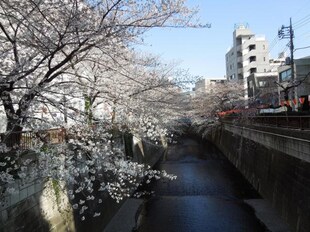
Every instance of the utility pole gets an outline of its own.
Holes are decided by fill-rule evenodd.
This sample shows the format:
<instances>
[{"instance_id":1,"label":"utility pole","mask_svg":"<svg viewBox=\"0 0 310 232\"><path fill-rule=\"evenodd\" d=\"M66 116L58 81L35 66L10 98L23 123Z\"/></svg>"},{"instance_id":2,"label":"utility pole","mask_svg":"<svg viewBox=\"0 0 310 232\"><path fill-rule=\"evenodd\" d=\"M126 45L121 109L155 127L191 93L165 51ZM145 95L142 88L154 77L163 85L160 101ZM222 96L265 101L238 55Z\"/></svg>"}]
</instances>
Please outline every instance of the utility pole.
<instances>
[{"instance_id":1,"label":"utility pole","mask_svg":"<svg viewBox=\"0 0 310 232\"><path fill-rule=\"evenodd\" d=\"M293 44L294 32L292 26L292 20L290 17L290 24L291 25L287 26L282 25L281 29L278 30L278 35L279 39L285 39L283 38L290 39L289 45L290 47L290 57L291 75L291 80L292 86L294 83L295 77L295 73L294 54L294 42ZM291 99L296 99L298 105L297 97L295 94L297 95L297 88L295 87L292 94L291 95Z\"/></svg>"}]
</instances>

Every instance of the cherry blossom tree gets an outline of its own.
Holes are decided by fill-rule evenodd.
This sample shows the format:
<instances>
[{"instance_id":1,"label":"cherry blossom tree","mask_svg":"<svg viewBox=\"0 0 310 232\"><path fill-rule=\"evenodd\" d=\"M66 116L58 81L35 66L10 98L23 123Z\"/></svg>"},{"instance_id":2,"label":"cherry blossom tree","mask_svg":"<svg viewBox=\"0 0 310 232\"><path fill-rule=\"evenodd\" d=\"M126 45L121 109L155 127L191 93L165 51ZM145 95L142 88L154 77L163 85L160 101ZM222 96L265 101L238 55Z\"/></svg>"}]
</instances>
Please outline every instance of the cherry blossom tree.
<instances>
[{"instance_id":1,"label":"cherry blossom tree","mask_svg":"<svg viewBox=\"0 0 310 232\"><path fill-rule=\"evenodd\" d=\"M62 77L76 65L84 61L95 49L99 50L104 54L114 59L115 50L120 46L127 46L133 43L147 30L154 27L179 27L192 26L192 18L196 11L186 7L183 0L169 1L156 0L152 1L132 1L112 0L104 1L68 0L64 1L60 0L51 1L47 0L5 0L0 2L0 11L1 47L0 54L2 61L0 65L0 83L2 104L7 118L8 141L12 132L21 132L29 116L29 111L34 101L39 97L44 95L50 84L57 85L62 83Z\"/></svg>"},{"instance_id":2,"label":"cherry blossom tree","mask_svg":"<svg viewBox=\"0 0 310 232\"><path fill-rule=\"evenodd\" d=\"M85 197L72 205L73 209L79 210L81 216L87 210L86 201L96 201L101 204L102 199L94 199L93 191L105 191L118 202L132 193L144 178L155 179L162 177L176 179L173 175L153 170L148 166L134 162L128 158L121 146L112 146L113 130L122 131L126 130L159 143L159 137L168 133L166 126L182 114L180 85L184 83L184 77L189 77L186 72L174 70L174 66L158 64L159 60L151 57L141 57L134 53L131 46L139 40L145 31L155 27L204 27L195 22L196 9L189 9L183 0L166 1L160 0L144 1L102 0L2 0L0 4L0 90L1 105L6 115L6 132L0 146L0 181L5 184L7 193L13 192L17 179L27 182L38 178L44 180L50 179L65 183L65 187L72 202L78 193ZM37 131L60 125L66 126L66 143L55 145L48 144L43 137L33 149L34 157L29 157L21 150L17 149L13 152L4 144L15 138L23 129L28 128ZM105 120L94 120L102 116L100 106L106 112L111 113L109 123ZM53 115L54 109L64 115L63 121ZM72 125L60 124L69 120L75 120ZM38 117L38 112L50 115L50 117ZM83 107L78 107L77 102L83 101Z\"/></svg>"},{"instance_id":3,"label":"cherry blossom tree","mask_svg":"<svg viewBox=\"0 0 310 232\"><path fill-rule=\"evenodd\" d=\"M309 72L305 75L303 75L297 76L297 78L293 80L290 80L284 83L280 83L276 81L274 83L278 86L280 87L280 91L283 92L284 98L285 101L289 100L289 96L292 90L303 84L307 84L307 80L308 80L310 76L310 72Z\"/></svg>"},{"instance_id":4,"label":"cherry blossom tree","mask_svg":"<svg viewBox=\"0 0 310 232\"><path fill-rule=\"evenodd\" d=\"M193 101L193 111L194 115L205 117L213 119L217 117L219 112L224 111L240 108L244 108L244 94L245 90L241 83L237 82L227 82L223 83L218 83L209 86L211 87L205 91L196 92Z\"/></svg>"},{"instance_id":5,"label":"cherry blossom tree","mask_svg":"<svg viewBox=\"0 0 310 232\"><path fill-rule=\"evenodd\" d=\"M245 107L244 95L245 91L244 88L243 83L234 81L236 82L232 82L216 83L209 86L206 90L202 91L196 91L192 99L192 108L190 112L190 117L193 122L192 130L193 129L198 132L204 136L209 133L211 128L216 125L219 121L219 116L221 112L226 111L237 109L244 109Z\"/></svg>"},{"instance_id":6,"label":"cherry blossom tree","mask_svg":"<svg viewBox=\"0 0 310 232\"><path fill-rule=\"evenodd\" d=\"M150 55L141 55L124 50L122 54L123 59L114 64L113 68L107 67L105 59L102 57L94 62L89 60L89 62L75 68L75 75L79 80L76 82L77 88L81 93L79 95L85 97L85 112L82 112L88 122L95 122L99 120L104 120L107 124L112 124L119 130L126 129L137 133L141 127L137 121L132 125L133 121L145 115L153 115L153 119L164 128L173 119L180 116L184 111L181 104L178 100L180 96L180 89L195 79L185 71L176 69L175 64L162 64L158 58ZM142 132L138 134L143 136ZM75 96L77 91L74 91ZM123 56L127 53L127 56Z\"/></svg>"}]
</instances>

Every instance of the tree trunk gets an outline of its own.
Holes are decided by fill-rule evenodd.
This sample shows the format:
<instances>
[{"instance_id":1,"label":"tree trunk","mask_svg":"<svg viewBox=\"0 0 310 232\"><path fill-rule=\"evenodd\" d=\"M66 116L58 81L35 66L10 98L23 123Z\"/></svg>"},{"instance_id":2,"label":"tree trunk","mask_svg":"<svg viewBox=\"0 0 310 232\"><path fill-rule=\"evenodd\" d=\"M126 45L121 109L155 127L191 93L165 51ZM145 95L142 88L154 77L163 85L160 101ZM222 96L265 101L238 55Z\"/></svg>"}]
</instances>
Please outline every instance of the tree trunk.
<instances>
[{"instance_id":1,"label":"tree trunk","mask_svg":"<svg viewBox=\"0 0 310 232\"><path fill-rule=\"evenodd\" d=\"M85 94L84 97L84 102L85 104L84 109L87 123L90 125L92 125L93 119L92 105L93 103L90 96L89 96Z\"/></svg>"},{"instance_id":2,"label":"tree trunk","mask_svg":"<svg viewBox=\"0 0 310 232\"><path fill-rule=\"evenodd\" d=\"M21 132L23 128L21 125L20 111L17 113L14 108L12 99L9 91L2 91L1 94L0 94L4 109L6 113L7 122L6 131L1 137L1 142L3 142L6 146L10 148L17 149L20 144L21 138Z\"/></svg>"},{"instance_id":3,"label":"tree trunk","mask_svg":"<svg viewBox=\"0 0 310 232\"><path fill-rule=\"evenodd\" d=\"M4 142L7 147L13 149L13 150L18 149L18 148L21 144L21 138L23 127L19 124L18 120L15 120L11 118L8 118L6 133L3 135L2 142Z\"/></svg>"}]
</instances>

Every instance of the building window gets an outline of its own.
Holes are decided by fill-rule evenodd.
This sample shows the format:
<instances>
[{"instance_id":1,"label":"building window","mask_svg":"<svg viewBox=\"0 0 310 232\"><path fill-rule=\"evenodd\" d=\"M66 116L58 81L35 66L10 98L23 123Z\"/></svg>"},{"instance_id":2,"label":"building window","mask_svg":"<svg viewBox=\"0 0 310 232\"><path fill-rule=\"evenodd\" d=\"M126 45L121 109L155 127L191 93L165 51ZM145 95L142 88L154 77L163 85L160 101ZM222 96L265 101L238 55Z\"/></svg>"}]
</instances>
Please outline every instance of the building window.
<instances>
[{"instance_id":1,"label":"building window","mask_svg":"<svg viewBox=\"0 0 310 232\"><path fill-rule=\"evenodd\" d=\"M236 42L237 46L242 44L242 42L241 38L237 38Z\"/></svg>"},{"instance_id":2,"label":"building window","mask_svg":"<svg viewBox=\"0 0 310 232\"><path fill-rule=\"evenodd\" d=\"M253 45L249 45L249 51L254 50L256 49L256 45L254 43Z\"/></svg>"},{"instance_id":3,"label":"building window","mask_svg":"<svg viewBox=\"0 0 310 232\"><path fill-rule=\"evenodd\" d=\"M250 71L251 75L252 73L256 73L257 71L257 69L255 68L251 68Z\"/></svg>"},{"instance_id":4,"label":"building window","mask_svg":"<svg viewBox=\"0 0 310 232\"><path fill-rule=\"evenodd\" d=\"M280 73L280 82L287 81L291 79L291 69L289 69Z\"/></svg>"},{"instance_id":5,"label":"building window","mask_svg":"<svg viewBox=\"0 0 310 232\"><path fill-rule=\"evenodd\" d=\"M263 57L263 60L266 61L266 57Z\"/></svg>"},{"instance_id":6,"label":"building window","mask_svg":"<svg viewBox=\"0 0 310 232\"><path fill-rule=\"evenodd\" d=\"M263 45L263 50L265 50L265 45Z\"/></svg>"},{"instance_id":7,"label":"building window","mask_svg":"<svg viewBox=\"0 0 310 232\"><path fill-rule=\"evenodd\" d=\"M268 82L266 81L259 81L259 87L267 87L268 86Z\"/></svg>"},{"instance_id":8,"label":"building window","mask_svg":"<svg viewBox=\"0 0 310 232\"><path fill-rule=\"evenodd\" d=\"M249 58L250 62L255 62L256 60L256 56L252 56Z\"/></svg>"},{"instance_id":9,"label":"building window","mask_svg":"<svg viewBox=\"0 0 310 232\"><path fill-rule=\"evenodd\" d=\"M249 84L249 88L253 88L253 82L254 81L250 80L248 86Z\"/></svg>"}]
</instances>

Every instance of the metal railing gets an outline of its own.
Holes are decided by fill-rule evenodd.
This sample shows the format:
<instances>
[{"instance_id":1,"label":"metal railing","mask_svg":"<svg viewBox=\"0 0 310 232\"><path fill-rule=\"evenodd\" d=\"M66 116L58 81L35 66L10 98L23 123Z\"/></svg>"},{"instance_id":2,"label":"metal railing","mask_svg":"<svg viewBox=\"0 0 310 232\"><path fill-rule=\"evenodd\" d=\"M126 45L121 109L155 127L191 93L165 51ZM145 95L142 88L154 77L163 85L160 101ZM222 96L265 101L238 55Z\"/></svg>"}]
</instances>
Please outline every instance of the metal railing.
<instances>
[{"instance_id":1,"label":"metal railing","mask_svg":"<svg viewBox=\"0 0 310 232\"><path fill-rule=\"evenodd\" d=\"M24 150L33 148L35 146L41 142L43 142L51 144L56 144L63 143L65 140L65 130L62 128L54 128L56 129L52 129L41 131L35 132L31 131L13 132L14 133L6 134L7 133L0 134L0 142L4 143L8 147L17 147Z\"/></svg>"},{"instance_id":2,"label":"metal railing","mask_svg":"<svg viewBox=\"0 0 310 232\"><path fill-rule=\"evenodd\" d=\"M220 120L224 122L232 122L250 124L256 124L270 126L285 128L295 129L310 130L310 118L309 114L304 116L253 116L249 117L235 116L230 116L222 117Z\"/></svg>"}]
</instances>

